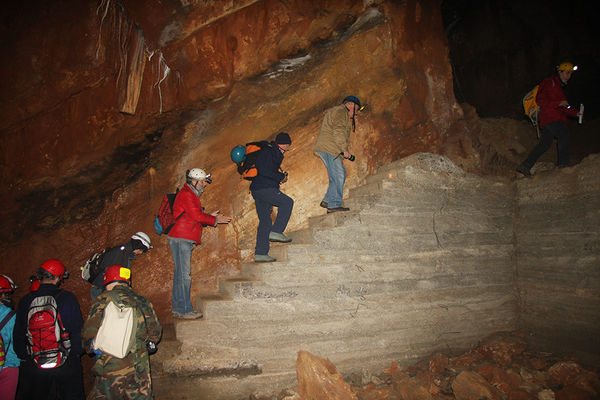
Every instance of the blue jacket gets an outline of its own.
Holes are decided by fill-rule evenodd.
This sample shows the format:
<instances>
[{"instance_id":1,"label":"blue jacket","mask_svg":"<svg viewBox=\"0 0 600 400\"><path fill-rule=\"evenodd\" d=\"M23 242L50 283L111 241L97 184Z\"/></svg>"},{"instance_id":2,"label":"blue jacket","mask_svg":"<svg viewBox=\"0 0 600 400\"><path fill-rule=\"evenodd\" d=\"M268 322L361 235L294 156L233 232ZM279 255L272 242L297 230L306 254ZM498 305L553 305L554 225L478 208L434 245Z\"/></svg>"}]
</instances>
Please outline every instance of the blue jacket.
<instances>
[{"instance_id":1,"label":"blue jacket","mask_svg":"<svg viewBox=\"0 0 600 400\"><path fill-rule=\"evenodd\" d=\"M6 356L5 361L4 367L17 367L20 365L20 361L14 350L13 345L13 331L15 323L16 313L8 320L5 326L1 329L0 333L2 337L4 343ZM4 318L11 310L10 308L0 303L0 323Z\"/></svg>"},{"instance_id":2,"label":"blue jacket","mask_svg":"<svg viewBox=\"0 0 600 400\"><path fill-rule=\"evenodd\" d=\"M275 142L271 142L269 145L260 150L256 163L256 167L258 172L257 176L253 179L249 189L252 191L269 188L279 188L281 181L285 178L285 174L278 171L283 160L284 155Z\"/></svg>"},{"instance_id":3,"label":"blue jacket","mask_svg":"<svg viewBox=\"0 0 600 400\"><path fill-rule=\"evenodd\" d=\"M68 291L60 289L54 284L41 284L37 291L29 293L22 298L19 303L17 308L16 319L13 333L14 349L18 357L22 360L28 360L26 331L27 329L27 316L31 302L35 297L49 295L54 296L56 300L60 316L64 327L70 334L71 346L70 357L79 357L83 352L82 347L81 334L83 323L80 307L74 294Z\"/></svg>"}]
</instances>

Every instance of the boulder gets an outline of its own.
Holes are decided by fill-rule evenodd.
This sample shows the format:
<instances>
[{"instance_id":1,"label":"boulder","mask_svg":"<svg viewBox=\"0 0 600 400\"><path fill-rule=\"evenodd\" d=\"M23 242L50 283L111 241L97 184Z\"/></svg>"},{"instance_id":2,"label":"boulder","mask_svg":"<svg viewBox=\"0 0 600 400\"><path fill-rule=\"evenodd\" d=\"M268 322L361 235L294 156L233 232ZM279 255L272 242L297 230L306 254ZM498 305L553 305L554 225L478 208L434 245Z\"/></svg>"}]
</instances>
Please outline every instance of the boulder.
<instances>
[{"instance_id":1,"label":"boulder","mask_svg":"<svg viewBox=\"0 0 600 400\"><path fill-rule=\"evenodd\" d=\"M302 350L299 351L296 365L298 381L298 394L305 400L358 400L357 396L351 391L349 384L345 382L333 363L327 359L324 359Z\"/></svg>"},{"instance_id":2,"label":"boulder","mask_svg":"<svg viewBox=\"0 0 600 400\"><path fill-rule=\"evenodd\" d=\"M452 389L457 400L479 400L485 398L492 400L501 400L502 398L500 392L489 383L484 377L473 371L462 371L456 378L452 384Z\"/></svg>"}]
</instances>

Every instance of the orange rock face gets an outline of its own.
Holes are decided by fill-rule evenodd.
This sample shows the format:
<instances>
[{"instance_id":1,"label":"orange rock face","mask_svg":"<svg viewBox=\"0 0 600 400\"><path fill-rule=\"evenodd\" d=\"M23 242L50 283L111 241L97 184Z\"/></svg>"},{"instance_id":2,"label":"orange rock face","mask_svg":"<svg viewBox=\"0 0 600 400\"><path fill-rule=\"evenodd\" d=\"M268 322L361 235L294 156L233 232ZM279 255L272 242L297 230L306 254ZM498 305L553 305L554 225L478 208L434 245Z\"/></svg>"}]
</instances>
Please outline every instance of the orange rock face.
<instances>
[{"instance_id":1,"label":"orange rock face","mask_svg":"<svg viewBox=\"0 0 600 400\"><path fill-rule=\"evenodd\" d=\"M417 151L437 151L461 125L462 111L453 98L451 73L438 1L379 1L368 3L349 1L310 1L182 2L164 2L151 7L139 1L85 3L66 0L37 10L36 18L27 18L27 9L16 7L6 33L10 63L3 63L3 75L13 78L2 83L2 117L0 121L3 207L0 252L5 264L4 272L14 277L21 288L16 297L24 293L29 275L45 258L61 258L73 275L65 287L79 294L84 312L89 308L89 285L78 277L79 267L93 252L125 242L136 231L150 232L155 249L133 261L133 288L150 298L163 321L169 319L173 263L165 237L153 234L152 221L164 193L182 185L185 169L202 166L215 177L201 199L208 212L218 210L233 217L232 224L206 228L201 245L194 252L192 260L193 295L216 293L218 278L236 275L240 260L252 256L257 220L247 181L241 180L228 154L233 146L255 140L273 138L278 131L288 131L294 142L282 165L290 177L281 189L296 201L288 231L305 226L309 217L323 212L318 205L328 185L325 169L312 152L324 111L352 93L369 105L357 119L357 128L351 137L351 149L357 160L347 164L346 191L381 165Z\"/></svg>"}]
</instances>

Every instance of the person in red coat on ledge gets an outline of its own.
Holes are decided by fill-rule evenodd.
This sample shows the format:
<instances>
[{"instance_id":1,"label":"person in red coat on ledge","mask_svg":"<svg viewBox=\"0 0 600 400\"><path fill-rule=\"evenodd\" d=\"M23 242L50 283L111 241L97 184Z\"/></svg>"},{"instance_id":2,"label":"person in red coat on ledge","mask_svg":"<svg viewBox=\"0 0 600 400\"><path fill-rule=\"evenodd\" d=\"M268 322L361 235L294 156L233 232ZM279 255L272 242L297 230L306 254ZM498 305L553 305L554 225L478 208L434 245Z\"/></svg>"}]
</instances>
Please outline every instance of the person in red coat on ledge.
<instances>
[{"instance_id":1,"label":"person in red coat on ledge","mask_svg":"<svg viewBox=\"0 0 600 400\"><path fill-rule=\"evenodd\" d=\"M530 169L534 166L539 157L549 149L553 142L554 138L557 138L558 144L558 164L559 168L569 166L569 138L568 129L566 124L568 116L573 117L579 116L579 112L570 106L564 93L563 88L571 78L573 72L578 68L570 62L564 62L557 66L557 72L540 83L536 98L536 101L539 106L539 125L542 130L542 134L539 142L524 162L517 166L516 171L526 176L531 177Z\"/></svg>"},{"instance_id":2,"label":"person in red coat on ledge","mask_svg":"<svg viewBox=\"0 0 600 400\"><path fill-rule=\"evenodd\" d=\"M174 273L172 295L172 312L175 317L186 319L197 319L202 317L201 313L194 311L190 298L191 280L191 257L194 246L201 244L202 229L203 225L212 226L229 223L232 217L221 215L219 211L208 214L204 212L200 201L200 197L207 185L212 182L210 175L200 168L194 168L186 172L186 183L176 196L173 206L173 214L177 221L168 233L168 241L171 249L175 267Z\"/></svg>"}]
</instances>

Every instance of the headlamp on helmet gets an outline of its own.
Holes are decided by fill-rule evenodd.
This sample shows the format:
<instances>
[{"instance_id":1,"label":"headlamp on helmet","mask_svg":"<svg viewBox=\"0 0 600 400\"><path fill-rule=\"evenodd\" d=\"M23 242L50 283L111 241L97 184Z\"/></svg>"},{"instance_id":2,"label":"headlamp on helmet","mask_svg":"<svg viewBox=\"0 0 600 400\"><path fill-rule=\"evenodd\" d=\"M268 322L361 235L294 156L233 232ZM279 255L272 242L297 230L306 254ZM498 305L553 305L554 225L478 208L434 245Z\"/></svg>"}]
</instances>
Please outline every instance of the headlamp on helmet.
<instances>
[{"instance_id":1,"label":"headlamp on helmet","mask_svg":"<svg viewBox=\"0 0 600 400\"><path fill-rule=\"evenodd\" d=\"M557 71L576 71L578 68L579 67L570 62L563 62L557 66Z\"/></svg>"},{"instance_id":2,"label":"headlamp on helmet","mask_svg":"<svg viewBox=\"0 0 600 400\"><path fill-rule=\"evenodd\" d=\"M187 171L186 172L186 179L188 179L200 181L204 181L208 184L212 183L212 179L210 174L205 172L203 169L197 168L193 168Z\"/></svg>"}]
</instances>

